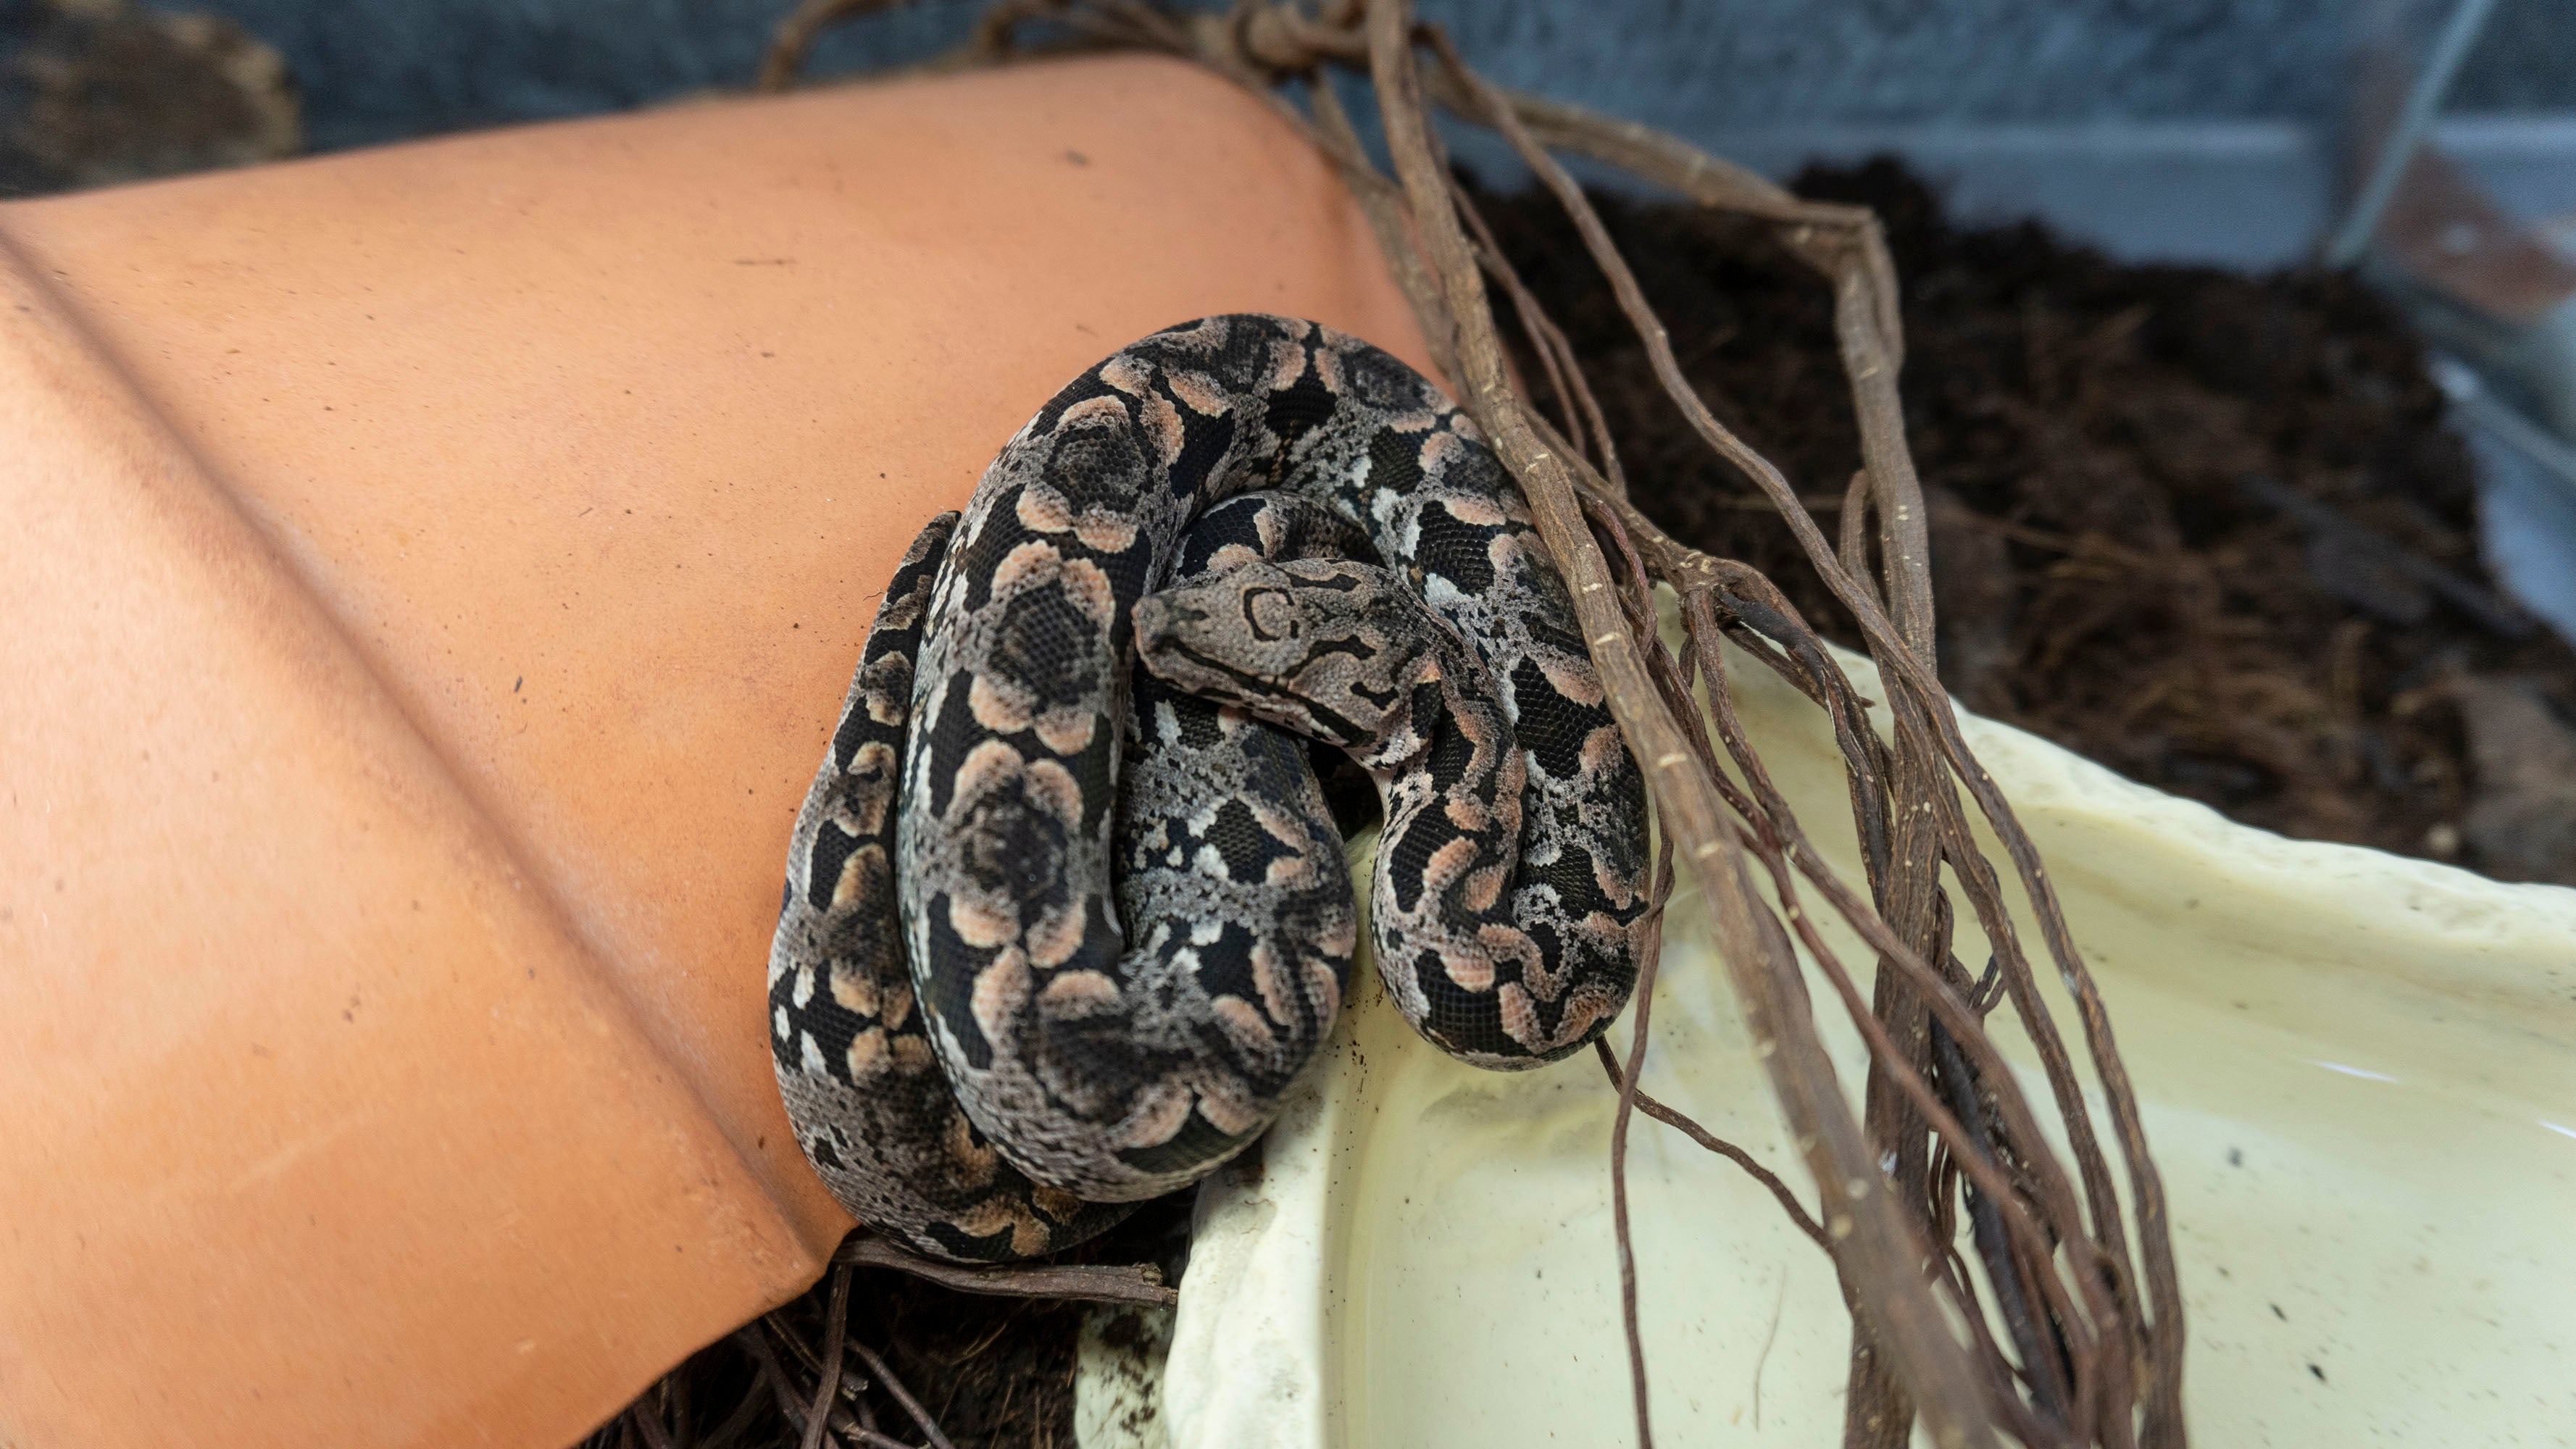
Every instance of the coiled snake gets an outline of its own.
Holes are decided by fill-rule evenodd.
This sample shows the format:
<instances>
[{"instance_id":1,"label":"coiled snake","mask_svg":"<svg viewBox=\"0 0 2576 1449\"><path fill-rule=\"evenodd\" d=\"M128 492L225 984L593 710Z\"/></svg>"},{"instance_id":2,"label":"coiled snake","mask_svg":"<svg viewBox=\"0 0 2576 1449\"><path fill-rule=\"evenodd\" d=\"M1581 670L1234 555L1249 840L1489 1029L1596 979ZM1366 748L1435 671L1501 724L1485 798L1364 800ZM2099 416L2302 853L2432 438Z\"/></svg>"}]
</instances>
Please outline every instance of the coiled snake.
<instances>
[{"instance_id":1,"label":"coiled snake","mask_svg":"<svg viewBox=\"0 0 2576 1449\"><path fill-rule=\"evenodd\" d=\"M970 1262L1045 1254L1101 1230L1137 1201L1194 1180L1254 1140L1333 1025L1357 942L1357 916L1334 819L1301 736L1345 752L1374 779L1385 811L1369 911L1375 956L1393 1001L1419 1031L1451 1053L1489 1068L1528 1067L1580 1049L1619 1012L1634 982L1645 852L1644 787L1606 708L1563 583L1530 525L1526 503L1472 423L1421 375L1375 347L1307 321L1235 314L1169 328L1121 349L1063 389L1000 452L966 508L926 527L889 583L830 748L798 819L768 975L773 1061L801 1146L835 1194L860 1220L922 1252Z\"/></svg>"}]
</instances>

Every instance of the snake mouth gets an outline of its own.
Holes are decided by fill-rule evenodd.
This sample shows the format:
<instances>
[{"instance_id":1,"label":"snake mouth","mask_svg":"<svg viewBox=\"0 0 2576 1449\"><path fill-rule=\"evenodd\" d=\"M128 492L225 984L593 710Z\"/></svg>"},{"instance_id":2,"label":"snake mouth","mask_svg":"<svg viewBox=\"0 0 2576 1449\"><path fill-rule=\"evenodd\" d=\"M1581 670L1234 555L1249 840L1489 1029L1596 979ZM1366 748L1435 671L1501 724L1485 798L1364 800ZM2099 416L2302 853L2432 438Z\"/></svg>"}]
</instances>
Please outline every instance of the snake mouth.
<instances>
[{"instance_id":1,"label":"snake mouth","mask_svg":"<svg viewBox=\"0 0 2576 1449\"><path fill-rule=\"evenodd\" d=\"M1223 702L1254 707L1254 712L1267 719L1270 713L1257 707L1265 697L1279 692L1288 682L1271 674L1246 668L1232 661L1204 653L1177 631L1149 638L1139 629L1139 656L1148 672L1186 693Z\"/></svg>"}]
</instances>

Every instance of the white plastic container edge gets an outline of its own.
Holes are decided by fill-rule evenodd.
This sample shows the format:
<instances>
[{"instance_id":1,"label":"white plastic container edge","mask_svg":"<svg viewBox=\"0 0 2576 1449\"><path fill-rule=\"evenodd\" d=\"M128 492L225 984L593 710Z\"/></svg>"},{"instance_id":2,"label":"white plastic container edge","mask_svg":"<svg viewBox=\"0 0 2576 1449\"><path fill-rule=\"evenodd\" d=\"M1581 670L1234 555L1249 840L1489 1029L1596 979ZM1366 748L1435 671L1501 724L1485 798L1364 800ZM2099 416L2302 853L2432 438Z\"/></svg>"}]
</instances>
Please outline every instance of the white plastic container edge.
<instances>
[{"instance_id":1,"label":"white plastic container edge","mask_svg":"<svg viewBox=\"0 0 2576 1449\"><path fill-rule=\"evenodd\" d=\"M2037 842L2111 1011L2167 1192L2192 1338L2184 1392L2201 1443L2576 1444L2576 889L2499 885L2464 871L2362 849L2286 840L2136 784L2017 729L1963 716L1965 734ZM1086 1334L1076 1395L1087 1449L1633 1443L1608 1200L1609 1085L1589 1059L1511 1076L1462 1067L1418 1040L1386 1006L1365 962L1343 1030L1256 1156L1208 1184L1165 1368L1154 1333ZM1641 1303L1659 1444L1833 1443L1839 1432L1848 1326L1828 1264L1745 1174L1640 1117L1629 1154ZM1700 901L1685 891L1672 908L1645 1087L1767 1162L1812 1200L1723 982ZM1749 733L1803 821L1848 880L1859 882L1840 761L1819 713L1757 663L1734 655L1731 676ZM1852 1096L1866 1058L1822 989L1815 1007ZM1827 933L1857 975L1869 961L1836 922ZM1856 687L1877 699L1875 670L1844 654ZM1963 924L1957 954L1979 966L1987 946ZM2059 994L2056 1018L2082 1058L2077 1018Z\"/></svg>"}]
</instances>

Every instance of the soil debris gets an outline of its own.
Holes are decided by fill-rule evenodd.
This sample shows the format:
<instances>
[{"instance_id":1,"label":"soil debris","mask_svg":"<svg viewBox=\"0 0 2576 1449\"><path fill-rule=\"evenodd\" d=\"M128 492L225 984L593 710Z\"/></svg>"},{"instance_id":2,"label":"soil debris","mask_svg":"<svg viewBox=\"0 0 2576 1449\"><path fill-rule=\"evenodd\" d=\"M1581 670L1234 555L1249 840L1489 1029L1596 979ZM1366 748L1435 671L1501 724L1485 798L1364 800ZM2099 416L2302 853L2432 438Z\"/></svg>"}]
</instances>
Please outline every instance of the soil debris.
<instances>
[{"instance_id":1,"label":"soil debris","mask_svg":"<svg viewBox=\"0 0 2576 1449\"><path fill-rule=\"evenodd\" d=\"M1801 194L1877 208L1904 284L1906 423L1930 505L1943 680L1968 707L2040 734L2136 779L2268 830L2468 864L2500 879L2576 882L2576 778L2550 749L2576 737L2576 654L2510 603L2479 557L2471 466L2412 338L2392 312L2350 277L2305 270L2256 278L2204 268L2120 265L2034 225L1953 227L1932 191L1892 160L1801 175ZM1819 514L1835 511L1859 450L1824 287L1756 225L1673 206L1598 197L1615 240L1671 328L1683 367L1719 417L1780 464ZM1660 395L1641 349L1562 213L1546 198L1481 196L1506 252L1588 363L1642 508L1681 540L1761 567L1827 635L1856 646L1858 636L1750 484L1710 457Z\"/></svg>"}]
</instances>

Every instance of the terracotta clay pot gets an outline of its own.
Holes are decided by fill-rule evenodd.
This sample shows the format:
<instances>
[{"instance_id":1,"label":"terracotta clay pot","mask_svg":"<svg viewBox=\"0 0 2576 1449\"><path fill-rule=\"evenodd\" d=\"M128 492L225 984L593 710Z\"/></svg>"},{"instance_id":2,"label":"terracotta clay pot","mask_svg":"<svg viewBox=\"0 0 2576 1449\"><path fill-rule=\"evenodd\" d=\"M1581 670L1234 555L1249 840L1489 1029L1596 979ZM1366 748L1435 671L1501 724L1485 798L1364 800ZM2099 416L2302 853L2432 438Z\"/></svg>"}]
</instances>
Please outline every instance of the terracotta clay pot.
<instances>
[{"instance_id":1,"label":"terracotta clay pot","mask_svg":"<svg viewBox=\"0 0 2576 1449\"><path fill-rule=\"evenodd\" d=\"M1325 165L1248 96L1180 64L1120 58L478 136L0 208L0 792L0 1444L565 1444L694 1347L807 1286L848 1224L792 1145L765 1057L761 978L789 831L892 561L928 514L961 503L997 446L1067 378L1132 336L1206 312L1259 309L1313 316L1423 362L1419 339L1360 218Z\"/></svg>"}]
</instances>

